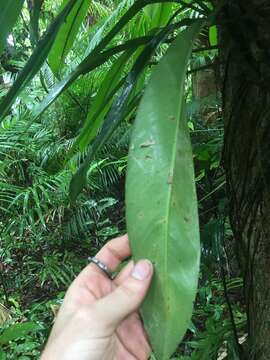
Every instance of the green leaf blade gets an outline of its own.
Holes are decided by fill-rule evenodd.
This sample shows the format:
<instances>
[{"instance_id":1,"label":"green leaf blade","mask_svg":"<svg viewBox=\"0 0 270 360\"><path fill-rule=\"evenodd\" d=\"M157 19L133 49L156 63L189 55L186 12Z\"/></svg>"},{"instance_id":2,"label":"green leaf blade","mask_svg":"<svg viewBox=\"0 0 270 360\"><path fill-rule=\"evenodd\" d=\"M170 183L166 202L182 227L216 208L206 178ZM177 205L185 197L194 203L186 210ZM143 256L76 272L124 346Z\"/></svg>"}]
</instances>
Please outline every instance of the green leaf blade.
<instances>
[{"instance_id":1,"label":"green leaf blade","mask_svg":"<svg viewBox=\"0 0 270 360\"><path fill-rule=\"evenodd\" d=\"M48 59L49 64L53 72L56 74L60 71L61 67L64 65L64 61L74 42L80 27L87 14L89 8L90 2L89 0L79 0L68 16L65 22L58 33L55 41L50 52ZM65 7L69 0L65 0L62 4L61 9Z\"/></svg>"},{"instance_id":2,"label":"green leaf blade","mask_svg":"<svg viewBox=\"0 0 270 360\"><path fill-rule=\"evenodd\" d=\"M55 19L44 36L38 43L34 51L25 65L21 72L20 72L13 85L10 89L7 94L0 103L0 121L6 116L10 108L20 93L33 78L40 69L47 57L49 53L58 32L60 28L66 17L72 9L78 0L70 0L66 6L63 10Z\"/></svg>"},{"instance_id":3,"label":"green leaf blade","mask_svg":"<svg viewBox=\"0 0 270 360\"><path fill-rule=\"evenodd\" d=\"M217 46L218 44L218 36L217 27L216 25L209 27L209 41L211 46Z\"/></svg>"},{"instance_id":4,"label":"green leaf blade","mask_svg":"<svg viewBox=\"0 0 270 360\"><path fill-rule=\"evenodd\" d=\"M153 73L139 109L134 128L130 149L126 190L127 220L128 232L133 254L136 260L146 257L152 261L155 267L155 275L149 292L142 308L143 319L155 354L158 360L166 360L174 351L184 335L190 320L197 286L200 254L198 217L192 154L187 123L185 120L184 87L188 60L191 52L193 40L201 28L201 22L197 22L179 36L167 52Z\"/></svg>"},{"instance_id":5,"label":"green leaf blade","mask_svg":"<svg viewBox=\"0 0 270 360\"><path fill-rule=\"evenodd\" d=\"M145 13L148 15L151 20L151 27L154 28L162 26L165 26L168 22L171 16L172 12L173 4L169 3L161 3L159 4L153 4L147 5L149 6L145 8Z\"/></svg>"},{"instance_id":6,"label":"green leaf blade","mask_svg":"<svg viewBox=\"0 0 270 360\"><path fill-rule=\"evenodd\" d=\"M1 54L3 50L5 45L6 39L13 26L14 26L23 6L24 0L16 0L18 1L10 0L0 0L0 22L1 26L0 37L0 54Z\"/></svg>"},{"instance_id":7,"label":"green leaf blade","mask_svg":"<svg viewBox=\"0 0 270 360\"><path fill-rule=\"evenodd\" d=\"M118 83L122 74L122 70L133 52L128 51L123 54L117 60L113 65L103 81L97 94L91 106L89 111L83 128L78 138L78 143L82 152L87 146L95 137L102 122L112 102L113 96L118 88Z\"/></svg>"},{"instance_id":8,"label":"green leaf blade","mask_svg":"<svg viewBox=\"0 0 270 360\"><path fill-rule=\"evenodd\" d=\"M29 333L31 332L35 332L41 329L40 325L37 324L33 322L26 322L24 323L19 323L11 325L10 327L3 331L3 332L0 337L0 345L4 345L8 343L8 342L25 336Z\"/></svg>"}]
</instances>

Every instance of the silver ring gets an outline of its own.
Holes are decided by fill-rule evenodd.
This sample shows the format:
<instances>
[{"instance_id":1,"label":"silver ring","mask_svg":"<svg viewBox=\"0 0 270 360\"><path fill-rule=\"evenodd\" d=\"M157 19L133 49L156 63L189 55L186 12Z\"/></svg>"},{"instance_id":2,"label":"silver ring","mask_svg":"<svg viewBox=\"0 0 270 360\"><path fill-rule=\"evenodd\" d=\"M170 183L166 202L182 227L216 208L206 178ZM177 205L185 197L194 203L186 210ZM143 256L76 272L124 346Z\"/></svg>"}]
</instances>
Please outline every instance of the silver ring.
<instances>
[{"instance_id":1,"label":"silver ring","mask_svg":"<svg viewBox=\"0 0 270 360\"><path fill-rule=\"evenodd\" d=\"M88 257L88 261L91 263L93 263L101 270L111 279L112 279L112 273L106 264L105 264L101 261L99 260L95 257Z\"/></svg>"}]
</instances>

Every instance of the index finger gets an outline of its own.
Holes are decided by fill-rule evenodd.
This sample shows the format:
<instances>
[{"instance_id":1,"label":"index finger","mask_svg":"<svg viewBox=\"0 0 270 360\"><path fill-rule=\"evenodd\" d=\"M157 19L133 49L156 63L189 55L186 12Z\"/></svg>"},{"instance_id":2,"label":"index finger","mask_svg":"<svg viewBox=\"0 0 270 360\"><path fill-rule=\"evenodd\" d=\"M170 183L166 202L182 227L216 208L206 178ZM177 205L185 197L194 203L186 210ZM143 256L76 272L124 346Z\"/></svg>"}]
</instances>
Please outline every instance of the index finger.
<instances>
[{"instance_id":1,"label":"index finger","mask_svg":"<svg viewBox=\"0 0 270 360\"><path fill-rule=\"evenodd\" d=\"M66 298L69 298L68 302L74 303L76 308L78 303L90 304L97 299L102 297L110 292L112 288L111 284L113 284L110 279L98 266L93 263L91 263L83 269L73 282L67 293ZM115 271L121 262L131 255L131 252L127 235L125 235L109 241L97 254L96 258L101 261L109 267L111 271ZM70 299L74 299L71 302Z\"/></svg>"},{"instance_id":2,"label":"index finger","mask_svg":"<svg viewBox=\"0 0 270 360\"><path fill-rule=\"evenodd\" d=\"M108 266L108 267L112 272L115 271L122 261L131 256L131 250L130 248L127 233L126 235L113 239L106 243L104 247L102 247L95 257L106 265ZM96 267L96 265L92 264L88 265Z\"/></svg>"},{"instance_id":3,"label":"index finger","mask_svg":"<svg viewBox=\"0 0 270 360\"><path fill-rule=\"evenodd\" d=\"M131 255L131 252L127 235L125 235L111 240L104 245L95 257L106 265L107 265L110 270L114 272L120 264L120 263ZM75 280L74 283L78 284L80 283L84 285L86 280L88 282L89 279L91 279L91 275L95 274L102 275L103 279L110 280L100 268L94 263L90 263L89 265L85 267ZM93 277L92 280L93 283Z\"/></svg>"}]
</instances>

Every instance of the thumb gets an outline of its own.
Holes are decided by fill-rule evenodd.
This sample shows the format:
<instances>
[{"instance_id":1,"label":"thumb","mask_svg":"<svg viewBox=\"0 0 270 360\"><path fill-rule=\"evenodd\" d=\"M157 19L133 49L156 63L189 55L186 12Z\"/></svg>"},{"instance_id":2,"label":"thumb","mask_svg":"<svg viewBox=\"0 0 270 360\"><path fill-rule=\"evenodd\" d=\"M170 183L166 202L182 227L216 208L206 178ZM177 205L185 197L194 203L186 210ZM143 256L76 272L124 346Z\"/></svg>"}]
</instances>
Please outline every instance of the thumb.
<instances>
[{"instance_id":1,"label":"thumb","mask_svg":"<svg viewBox=\"0 0 270 360\"><path fill-rule=\"evenodd\" d=\"M97 306L102 313L106 312L106 322L108 327L117 327L120 322L127 316L133 312L138 309L144 298L150 285L153 273L153 267L150 261L146 260L140 260L134 267L129 277L126 278L121 285L117 287L114 291L105 297L99 300Z\"/></svg>"}]
</instances>

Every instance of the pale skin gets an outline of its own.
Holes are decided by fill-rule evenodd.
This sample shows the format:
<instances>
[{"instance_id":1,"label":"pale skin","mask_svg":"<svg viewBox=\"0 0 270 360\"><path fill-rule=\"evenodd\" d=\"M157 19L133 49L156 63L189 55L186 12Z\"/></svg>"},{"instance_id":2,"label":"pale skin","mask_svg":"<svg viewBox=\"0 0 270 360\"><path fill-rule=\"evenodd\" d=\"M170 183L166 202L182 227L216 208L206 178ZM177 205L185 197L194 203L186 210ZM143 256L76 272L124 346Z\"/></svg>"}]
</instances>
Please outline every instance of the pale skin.
<instances>
[{"instance_id":1,"label":"pale skin","mask_svg":"<svg viewBox=\"0 0 270 360\"><path fill-rule=\"evenodd\" d=\"M147 360L152 352L142 322L138 313L138 309L144 298L150 285L153 272L153 268L149 260L141 260L135 264L130 261L112 281L107 275L94 264L89 264L72 283L67 292L58 314L47 344L40 360ZM121 262L131 255L128 239L126 235L110 241L100 250L96 257L105 264L113 271L117 269Z\"/></svg>"}]
</instances>

